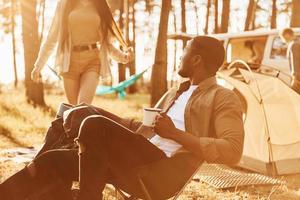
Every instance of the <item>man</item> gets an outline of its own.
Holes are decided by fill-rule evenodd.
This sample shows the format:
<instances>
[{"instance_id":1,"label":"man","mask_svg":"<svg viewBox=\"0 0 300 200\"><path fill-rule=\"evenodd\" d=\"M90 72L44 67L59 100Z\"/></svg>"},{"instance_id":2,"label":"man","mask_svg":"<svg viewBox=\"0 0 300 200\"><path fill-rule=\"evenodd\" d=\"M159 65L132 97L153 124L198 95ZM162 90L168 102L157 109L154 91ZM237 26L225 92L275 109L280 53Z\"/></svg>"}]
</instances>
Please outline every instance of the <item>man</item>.
<instances>
[{"instance_id":1,"label":"man","mask_svg":"<svg viewBox=\"0 0 300 200\"><path fill-rule=\"evenodd\" d=\"M136 170L142 166L161 161L167 161L159 175L154 175L147 180L153 199L165 199L172 194L163 195L157 194L161 191L171 191L171 185L182 186L181 182L186 182L193 172L203 161L227 164L231 165L238 162L242 154L244 134L241 106L239 100L232 91L226 89L216 84L215 74L224 61L224 49L221 43L216 39L204 36L198 36L191 40L186 47L183 54L179 72L182 77L189 78L187 82L181 84L178 90L174 89L169 90L156 105L163 110L156 119L153 128L152 135L147 138L143 136L150 130L137 122L124 120L113 115L109 118L98 115L88 117L82 122L77 140L79 147L79 159L76 150L46 152L39 157L24 171L12 177L2 184L2 188L16 188L16 182L26 179L36 180L42 173L51 171L51 175L59 177L62 191L70 186L71 180L76 180L79 172L80 189L79 200L92 200L101 199L101 193L106 183L112 183L127 192L142 198L145 197L135 176ZM70 199L67 192L62 199ZM168 178L165 174L169 174Z\"/></svg>"},{"instance_id":2,"label":"man","mask_svg":"<svg viewBox=\"0 0 300 200\"><path fill-rule=\"evenodd\" d=\"M257 65L252 68L259 68L263 58L264 46L263 42L259 40L246 40L244 46L250 50L252 54L250 59L246 62L253 64L255 64Z\"/></svg>"},{"instance_id":3,"label":"man","mask_svg":"<svg viewBox=\"0 0 300 200\"><path fill-rule=\"evenodd\" d=\"M300 42L295 35L293 30L290 28L286 28L281 31L280 36L283 41L284 42L288 44L287 55L287 56L289 60L290 72L291 72L292 80L291 85L294 90L300 94Z\"/></svg>"}]
</instances>

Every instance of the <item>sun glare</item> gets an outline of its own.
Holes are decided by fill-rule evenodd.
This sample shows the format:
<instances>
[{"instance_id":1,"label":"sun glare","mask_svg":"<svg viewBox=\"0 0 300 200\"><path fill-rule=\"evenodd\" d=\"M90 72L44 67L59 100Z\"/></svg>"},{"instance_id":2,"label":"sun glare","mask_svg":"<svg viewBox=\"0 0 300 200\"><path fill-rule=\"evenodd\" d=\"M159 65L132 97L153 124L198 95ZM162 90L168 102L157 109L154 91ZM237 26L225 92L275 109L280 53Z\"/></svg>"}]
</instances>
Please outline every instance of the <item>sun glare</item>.
<instances>
[{"instance_id":1,"label":"sun glare","mask_svg":"<svg viewBox=\"0 0 300 200\"><path fill-rule=\"evenodd\" d=\"M7 84L13 81L14 79L13 59L13 52L11 42L11 38L7 36L3 37L5 38L1 38L0 51L1 58L0 65L1 70L0 73L0 82L6 84ZM21 80L23 77L24 71L23 67L20 67L21 65L22 59L17 59L18 72L18 76Z\"/></svg>"}]
</instances>

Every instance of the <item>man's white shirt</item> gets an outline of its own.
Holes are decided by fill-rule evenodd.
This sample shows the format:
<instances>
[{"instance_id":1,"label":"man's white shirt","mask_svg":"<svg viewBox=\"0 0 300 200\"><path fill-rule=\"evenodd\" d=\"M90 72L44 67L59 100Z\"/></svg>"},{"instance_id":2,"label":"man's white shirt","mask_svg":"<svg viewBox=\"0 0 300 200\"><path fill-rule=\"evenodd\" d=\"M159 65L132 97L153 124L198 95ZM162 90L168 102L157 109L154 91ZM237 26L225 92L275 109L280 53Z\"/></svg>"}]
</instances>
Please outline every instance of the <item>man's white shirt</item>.
<instances>
[{"instance_id":1,"label":"man's white shirt","mask_svg":"<svg viewBox=\"0 0 300 200\"><path fill-rule=\"evenodd\" d=\"M191 85L189 89L181 94L167 113L167 114L171 119L177 129L179 129L185 132L185 128L184 115L186 105L191 96L194 91L198 86L199 85ZM151 144L152 143L160 149L169 157L180 148L181 148L181 145L174 141L169 139L163 138L156 134L155 136L150 139Z\"/></svg>"}]
</instances>

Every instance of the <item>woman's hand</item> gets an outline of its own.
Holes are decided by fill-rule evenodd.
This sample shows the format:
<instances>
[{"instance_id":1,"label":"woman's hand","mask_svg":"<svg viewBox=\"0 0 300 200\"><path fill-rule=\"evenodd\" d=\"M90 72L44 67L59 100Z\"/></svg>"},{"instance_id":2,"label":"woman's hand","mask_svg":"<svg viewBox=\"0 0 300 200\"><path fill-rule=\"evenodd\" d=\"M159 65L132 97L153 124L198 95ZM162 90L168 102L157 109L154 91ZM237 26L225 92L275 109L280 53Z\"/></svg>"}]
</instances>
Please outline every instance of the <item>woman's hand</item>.
<instances>
[{"instance_id":1,"label":"woman's hand","mask_svg":"<svg viewBox=\"0 0 300 200\"><path fill-rule=\"evenodd\" d=\"M31 79L35 82L41 82L42 78L41 80L41 69L34 67L31 73Z\"/></svg>"},{"instance_id":2,"label":"woman's hand","mask_svg":"<svg viewBox=\"0 0 300 200\"><path fill-rule=\"evenodd\" d=\"M127 62L131 62L135 59L135 55L132 47L129 47L127 51L126 57L127 61Z\"/></svg>"}]
</instances>

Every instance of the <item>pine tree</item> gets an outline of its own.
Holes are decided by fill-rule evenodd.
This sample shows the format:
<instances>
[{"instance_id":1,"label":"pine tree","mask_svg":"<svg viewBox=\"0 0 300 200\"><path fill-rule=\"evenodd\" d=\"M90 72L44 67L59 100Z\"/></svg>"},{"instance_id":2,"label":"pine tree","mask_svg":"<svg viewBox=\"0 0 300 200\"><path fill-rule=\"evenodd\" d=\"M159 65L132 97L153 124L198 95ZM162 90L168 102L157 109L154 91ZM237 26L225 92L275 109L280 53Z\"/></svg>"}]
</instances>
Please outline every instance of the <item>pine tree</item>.
<instances>
[{"instance_id":1,"label":"pine tree","mask_svg":"<svg viewBox=\"0 0 300 200\"><path fill-rule=\"evenodd\" d=\"M162 5L160 17L159 31L156 48L154 65L152 70L151 79L151 105L153 106L167 90L167 35L168 29L169 13L171 9L171 0L163 0Z\"/></svg>"},{"instance_id":2,"label":"pine tree","mask_svg":"<svg viewBox=\"0 0 300 200\"><path fill-rule=\"evenodd\" d=\"M43 87L43 83L36 83L31 80L31 73L39 51L40 46L40 42L38 32L38 25L36 9L37 4L37 0L21 0L21 4L22 26L23 42L24 48L25 70L25 81L26 97L28 102L34 105L45 106Z\"/></svg>"}]
</instances>

